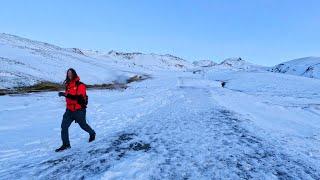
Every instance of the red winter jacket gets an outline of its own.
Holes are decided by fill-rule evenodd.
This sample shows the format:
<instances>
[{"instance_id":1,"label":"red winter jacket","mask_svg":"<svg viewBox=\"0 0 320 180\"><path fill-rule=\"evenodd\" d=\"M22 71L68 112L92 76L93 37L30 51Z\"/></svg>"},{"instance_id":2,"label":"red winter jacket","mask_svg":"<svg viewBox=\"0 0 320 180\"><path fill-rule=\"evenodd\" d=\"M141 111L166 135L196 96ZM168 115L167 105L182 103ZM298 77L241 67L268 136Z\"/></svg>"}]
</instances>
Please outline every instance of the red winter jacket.
<instances>
[{"instance_id":1,"label":"red winter jacket","mask_svg":"<svg viewBox=\"0 0 320 180\"><path fill-rule=\"evenodd\" d=\"M80 81L80 77L76 77L67 84L66 85L65 95L66 97L66 105L68 110L75 111L83 108L82 107L78 102L78 100L77 96L82 97L80 98L85 98L86 94L86 87L83 83L79 83Z\"/></svg>"}]
</instances>

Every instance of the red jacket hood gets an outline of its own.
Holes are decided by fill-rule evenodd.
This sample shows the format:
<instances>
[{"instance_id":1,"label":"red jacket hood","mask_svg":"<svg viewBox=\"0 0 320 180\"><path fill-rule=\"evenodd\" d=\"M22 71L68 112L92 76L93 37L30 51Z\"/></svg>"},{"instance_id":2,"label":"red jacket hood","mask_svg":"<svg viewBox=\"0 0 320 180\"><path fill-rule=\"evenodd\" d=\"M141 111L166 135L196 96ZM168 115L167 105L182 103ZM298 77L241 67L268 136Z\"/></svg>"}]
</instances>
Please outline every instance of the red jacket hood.
<instances>
[{"instance_id":1,"label":"red jacket hood","mask_svg":"<svg viewBox=\"0 0 320 180\"><path fill-rule=\"evenodd\" d=\"M71 80L68 84L78 82L76 81L80 81L80 77L78 75L77 77Z\"/></svg>"},{"instance_id":2,"label":"red jacket hood","mask_svg":"<svg viewBox=\"0 0 320 180\"><path fill-rule=\"evenodd\" d=\"M67 83L64 85L67 87L71 85L71 86L75 85L77 81L80 81L80 77L78 75L77 77L71 80Z\"/></svg>"},{"instance_id":3,"label":"red jacket hood","mask_svg":"<svg viewBox=\"0 0 320 180\"><path fill-rule=\"evenodd\" d=\"M77 77L72 80L72 81L77 82L75 81L80 81L80 77L78 75Z\"/></svg>"}]
</instances>

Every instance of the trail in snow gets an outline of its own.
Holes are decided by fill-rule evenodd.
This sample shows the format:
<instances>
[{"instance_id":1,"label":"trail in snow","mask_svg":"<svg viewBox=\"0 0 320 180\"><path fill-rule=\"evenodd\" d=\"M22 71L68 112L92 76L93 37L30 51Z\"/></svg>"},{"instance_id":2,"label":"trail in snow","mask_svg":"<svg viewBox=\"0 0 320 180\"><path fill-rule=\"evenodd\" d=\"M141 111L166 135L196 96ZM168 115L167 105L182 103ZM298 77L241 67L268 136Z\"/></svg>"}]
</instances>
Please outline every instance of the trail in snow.
<instances>
[{"instance_id":1,"label":"trail in snow","mask_svg":"<svg viewBox=\"0 0 320 180\"><path fill-rule=\"evenodd\" d=\"M319 173L315 167L296 157L291 157L284 151L284 147L277 147L273 143L259 137L246 129L246 120L241 120L241 117L215 104L215 102L209 100L210 93L207 89L188 88L182 90L181 98L162 109L152 115L152 121L147 120L141 125L140 134L151 134L149 137L153 147L152 156L149 162L156 162L151 165L153 170L148 174L152 174L152 178L157 179L213 179L220 178L235 179L242 178L246 179L251 178L273 178L288 179L293 178L316 179L320 177ZM161 112L161 116L154 115Z\"/></svg>"}]
</instances>

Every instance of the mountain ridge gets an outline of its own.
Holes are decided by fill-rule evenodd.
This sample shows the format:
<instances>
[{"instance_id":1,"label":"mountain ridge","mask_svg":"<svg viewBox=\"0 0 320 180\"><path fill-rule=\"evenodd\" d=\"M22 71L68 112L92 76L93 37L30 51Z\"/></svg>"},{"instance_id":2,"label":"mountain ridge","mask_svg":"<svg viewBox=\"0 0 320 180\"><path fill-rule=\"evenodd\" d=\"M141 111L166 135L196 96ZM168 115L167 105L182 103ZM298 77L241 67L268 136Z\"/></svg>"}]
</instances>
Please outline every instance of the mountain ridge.
<instances>
[{"instance_id":1,"label":"mountain ridge","mask_svg":"<svg viewBox=\"0 0 320 180\"><path fill-rule=\"evenodd\" d=\"M319 79L320 77L320 57L312 56L308 56L310 57L306 57L295 59L281 63L269 69L270 72L273 72L287 74L302 76L311 78L315 78Z\"/></svg>"}]
</instances>

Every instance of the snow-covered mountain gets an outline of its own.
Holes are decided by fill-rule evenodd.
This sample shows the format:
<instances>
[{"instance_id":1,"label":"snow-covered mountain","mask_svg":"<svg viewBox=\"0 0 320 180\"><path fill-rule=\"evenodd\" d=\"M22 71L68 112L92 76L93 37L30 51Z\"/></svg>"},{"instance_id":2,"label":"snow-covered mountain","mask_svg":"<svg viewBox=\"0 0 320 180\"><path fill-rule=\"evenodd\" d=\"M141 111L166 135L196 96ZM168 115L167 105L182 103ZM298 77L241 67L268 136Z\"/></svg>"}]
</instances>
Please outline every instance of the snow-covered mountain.
<instances>
[{"instance_id":1,"label":"snow-covered mountain","mask_svg":"<svg viewBox=\"0 0 320 180\"><path fill-rule=\"evenodd\" d=\"M220 63L215 66L216 67L224 69L228 69L239 70L251 71L264 70L265 68L265 67L248 62L239 57L240 58L230 58L226 59Z\"/></svg>"},{"instance_id":2,"label":"snow-covered mountain","mask_svg":"<svg viewBox=\"0 0 320 180\"><path fill-rule=\"evenodd\" d=\"M269 69L269 71L273 72L289 74L296 75L313 78L320 78L320 57L304 57L306 58L302 58L296 59L282 63L279 64Z\"/></svg>"},{"instance_id":3,"label":"snow-covered mountain","mask_svg":"<svg viewBox=\"0 0 320 180\"><path fill-rule=\"evenodd\" d=\"M200 61L195 61L192 63L196 66L203 67L212 67L218 64L210 60L198 60Z\"/></svg>"},{"instance_id":4,"label":"snow-covered mountain","mask_svg":"<svg viewBox=\"0 0 320 180\"><path fill-rule=\"evenodd\" d=\"M251 63L246 61L239 57L240 58L228 58L224 60L220 63L216 63L210 60L202 60L193 62L193 63L196 67L195 69L197 69L197 67L204 67L208 68L217 69L231 70L240 71L264 71L267 69L266 67L254 64Z\"/></svg>"},{"instance_id":5,"label":"snow-covered mountain","mask_svg":"<svg viewBox=\"0 0 320 180\"><path fill-rule=\"evenodd\" d=\"M165 70L182 71L193 65L187 61L171 55L163 55L136 53L125 53L113 51L106 53L95 51L84 50L77 48L62 48L57 46L12 35L2 33L0 36L0 89L31 85L41 81L60 82L64 79L66 69L73 67L82 75L82 81L91 84L96 84L107 83L115 81L122 81L137 74L153 73L155 71Z\"/></svg>"}]
</instances>

